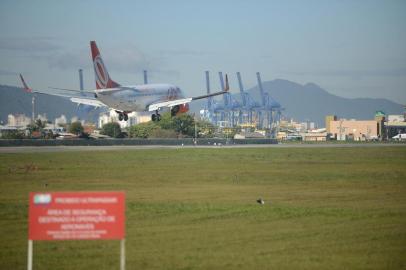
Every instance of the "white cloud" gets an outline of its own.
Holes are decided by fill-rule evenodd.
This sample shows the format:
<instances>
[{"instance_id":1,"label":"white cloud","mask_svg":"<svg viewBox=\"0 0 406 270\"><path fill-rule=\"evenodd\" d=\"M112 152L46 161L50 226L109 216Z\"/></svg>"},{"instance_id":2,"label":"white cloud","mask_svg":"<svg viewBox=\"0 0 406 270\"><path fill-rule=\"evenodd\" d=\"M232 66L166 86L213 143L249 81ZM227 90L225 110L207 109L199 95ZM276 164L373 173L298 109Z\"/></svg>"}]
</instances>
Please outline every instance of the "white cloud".
<instances>
[{"instance_id":1,"label":"white cloud","mask_svg":"<svg viewBox=\"0 0 406 270\"><path fill-rule=\"evenodd\" d=\"M401 77L406 76L406 68L395 68L391 69L387 68L387 69L381 68L383 69L354 70L348 69L350 70L333 70L299 71L286 71L282 73L301 76L312 76L333 77L347 77L357 79L364 77Z\"/></svg>"},{"instance_id":2,"label":"white cloud","mask_svg":"<svg viewBox=\"0 0 406 270\"><path fill-rule=\"evenodd\" d=\"M164 56L204 56L213 55L216 53L204 51L198 50L184 49L182 50L164 50L160 51L160 54Z\"/></svg>"},{"instance_id":3,"label":"white cloud","mask_svg":"<svg viewBox=\"0 0 406 270\"><path fill-rule=\"evenodd\" d=\"M0 69L0 76L14 76L19 75L19 73L12 71L4 70Z\"/></svg>"},{"instance_id":4,"label":"white cloud","mask_svg":"<svg viewBox=\"0 0 406 270\"><path fill-rule=\"evenodd\" d=\"M120 46L120 48L99 48L105 64L109 72L113 71L125 73L139 73L145 70L154 73L160 73L166 75L179 76L178 72L163 68L165 62L163 58L155 57L150 56L144 53L135 46ZM50 68L56 68L64 70L68 69L87 68L92 68L93 66L91 58L90 49L85 49L78 51L55 52L48 56L48 64Z\"/></svg>"},{"instance_id":5,"label":"white cloud","mask_svg":"<svg viewBox=\"0 0 406 270\"><path fill-rule=\"evenodd\" d=\"M4 50L15 51L23 51L29 53L46 53L52 51L56 51L62 48L56 44L55 39L48 37L32 37L28 38L24 37L13 38L0 38L0 49Z\"/></svg>"}]
</instances>

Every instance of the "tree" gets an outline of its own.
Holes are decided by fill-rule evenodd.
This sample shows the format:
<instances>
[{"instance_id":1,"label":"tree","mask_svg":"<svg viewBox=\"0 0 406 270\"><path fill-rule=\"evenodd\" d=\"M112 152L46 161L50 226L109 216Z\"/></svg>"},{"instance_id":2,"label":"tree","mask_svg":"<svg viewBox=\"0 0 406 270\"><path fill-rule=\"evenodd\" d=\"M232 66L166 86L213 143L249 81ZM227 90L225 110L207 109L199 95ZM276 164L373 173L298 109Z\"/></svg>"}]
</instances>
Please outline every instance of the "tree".
<instances>
[{"instance_id":1,"label":"tree","mask_svg":"<svg viewBox=\"0 0 406 270\"><path fill-rule=\"evenodd\" d=\"M34 132L37 132L38 134L38 129L36 125L34 124L36 123L30 123L32 124L28 124L27 127L28 130L30 135L32 136Z\"/></svg>"},{"instance_id":2,"label":"tree","mask_svg":"<svg viewBox=\"0 0 406 270\"><path fill-rule=\"evenodd\" d=\"M42 133L42 131L45 127L46 126L46 122L41 120L42 119L37 119L35 122L28 125L27 124L27 128L29 131L31 135L33 132L37 132Z\"/></svg>"},{"instance_id":3,"label":"tree","mask_svg":"<svg viewBox=\"0 0 406 270\"><path fill-rule=\"evenodd\" d=\"M45 127L47 123L46 121L42 121L41 119L37 119L35 122L35 124L38 128L39 132L40 131L44 128L45 128Z\"/></svg>"},{"instance_id":4,"label":"tree","mask_svg":"<svg viewBox=\"0 0 406 270\"><path fill-rule=\"evenodd\" d=\"M175 138L181 135L193 137L195 133L195 124L193 116L186 114L181 114L174 117L168 112L161 115L161 121L155 122L151 122L143 123L130 127L129 132L129 137L144 138ZM207 126L207 122L203 124Z\"/></svg>"},{"instance_id":5,"label":"tree","mask_svg":"<svg viewBox=\"0 0 406 270\"><path fill-rule=\"evenodd\" d=\"M215 134L216 127L211 123L207 121L202 120L198 120L196 121L197 131L198 137L209 138L213 138Z\"/></svg>"},{"instance_id":6,"label":"tree","mask_svg":"<svg viewBox=\"0 0 406 270\"><path fill-rule=\"evenodd\" d=\"M121 138L123 137L120 125L116 122L113 122L103 125L102 129L101 134L109 136L115 138Z\"/></svg>"},{"instance_id":7,"label":"tree","mask_svg":"<svg viewBox=\"0 0 406 270\"><path fill-rule=\"evenodd\" d=\"M30 123L32 124L27 125L27 128L31 137L38 138L45 137L45 134L43 130L45 127L47 123L46 121L42 121L41 119L38 119L34 121L36 122Z\"/></svg>"},{"instance_id":8,"label":"tree","mask_svg":"<svg viewBox=\"0 0 406 270\"><path fill-rule=\"evenodd\" d=\"M194 127L195 129L194 123L194 119L191 115L187 114L182 114L178 116L176 116L173 118L174 124L174 130L177 132L187 136L193 137L194 135Z\"/></svg>"},{"instance_id":9,"label":"tree","mask_svg":"<svg viewBox=\"0 0 406 270\"><path fill-rule=\"evenodd\" d=\"M81 123L82 122L76 121L78 122L73 122L69 127L69 132L77 135L81 135L82 134L84 129Z\"/></svg>"},{"instance_id":10,"label":"tree","mask_svg":"<svg viewBox=\"0 0 406 270\"><path fill-rule=\"evenodd\" d=\"M188 114L180 114L176 116L171 116L170 112L167 112L162 114L161 121L155 123L163 129L169 130L173 130L180 134L192 137L194 136L194 117Z\"/></svg>"}]
</instances>

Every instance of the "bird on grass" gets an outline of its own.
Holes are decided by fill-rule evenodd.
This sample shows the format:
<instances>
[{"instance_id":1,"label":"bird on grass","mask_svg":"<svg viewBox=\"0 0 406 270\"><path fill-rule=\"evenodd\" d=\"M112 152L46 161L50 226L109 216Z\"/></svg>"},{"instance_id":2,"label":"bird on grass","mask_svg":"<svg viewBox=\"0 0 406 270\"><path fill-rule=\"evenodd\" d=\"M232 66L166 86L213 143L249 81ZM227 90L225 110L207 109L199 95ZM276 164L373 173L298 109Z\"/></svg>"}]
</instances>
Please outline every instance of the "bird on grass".
<instances>
[{"instance_id":1,"label":"bird on grass","mask_svg":"<svg viewBox=\"0 0 406 270\"><path fill-rule=\"evenodd\" d=\"M257 203L262 205L265 204L264 200L261 199L263 198L260 198L256 200Z\"/></svg>"}]
</instances>

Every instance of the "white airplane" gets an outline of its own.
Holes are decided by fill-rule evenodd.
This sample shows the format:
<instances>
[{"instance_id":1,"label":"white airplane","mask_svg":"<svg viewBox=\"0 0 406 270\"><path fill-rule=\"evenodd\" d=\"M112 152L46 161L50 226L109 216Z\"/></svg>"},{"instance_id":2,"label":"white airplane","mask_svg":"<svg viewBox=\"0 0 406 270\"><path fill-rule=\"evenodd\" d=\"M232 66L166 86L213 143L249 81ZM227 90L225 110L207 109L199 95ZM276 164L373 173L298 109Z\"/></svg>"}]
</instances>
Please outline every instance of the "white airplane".
<instances>
[{"instance_id":1,"label":"white airplane","mask_svg":"<svg viewBox=\"0 0 406 270\"><path fill-rule=\"evenodd\" d=\"M185 97L179 87L171 84L148 84L123 86L112 80L107 71L95 41L91 41L90 44L95 74L96 90L84 90L85 93L90 93L94 94L94 98L90 97L74 97L66 95L39 91L30 89L20 73L21 80L26 91L37 93L69 97L72 102L97 107L106 107L114 109L119 115L119 120L128 121L128 113L135 112L150 111L154 112L151 117L152 121L160 121L161 117L159 111L163 109L170 109L172 116L189 111L189 103L195 100L202 99L227 93L229 89L228 79L227 74L225 78L226 82L225 88L221 91L210 94L194 97ZM78 90L59 88L53 88L56 89L80 93L82 91Z\"/></svg>"}]
</instances>

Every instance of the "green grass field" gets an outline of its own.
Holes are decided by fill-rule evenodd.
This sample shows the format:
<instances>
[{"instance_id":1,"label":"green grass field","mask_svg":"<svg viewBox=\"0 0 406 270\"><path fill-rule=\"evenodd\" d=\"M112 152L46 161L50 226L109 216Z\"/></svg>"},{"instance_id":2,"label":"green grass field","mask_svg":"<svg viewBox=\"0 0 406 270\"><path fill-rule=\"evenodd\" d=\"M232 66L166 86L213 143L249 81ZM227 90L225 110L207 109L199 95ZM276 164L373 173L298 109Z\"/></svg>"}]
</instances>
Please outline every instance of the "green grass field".
<instances>
[{"instance_id":1,"label":"green grass field","mask_svg":"<svg viewBox=\"0 0 406 270\"><path fill-rule=\"evenodd\" d=\"M352 148L271 148L241 149L172 149L16 154L0 154L0 269L26 269L28 197L29 191L120 190L126 191L127 269L406 269L406 147L356 147ZM84 241L34 242L34 269L119 269L119 241L96 241ZM266 205L258 205L255 200L262 197Z\"/></svg>"}]
</instances>

